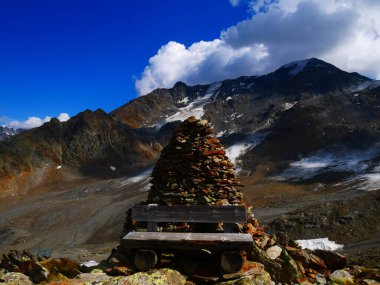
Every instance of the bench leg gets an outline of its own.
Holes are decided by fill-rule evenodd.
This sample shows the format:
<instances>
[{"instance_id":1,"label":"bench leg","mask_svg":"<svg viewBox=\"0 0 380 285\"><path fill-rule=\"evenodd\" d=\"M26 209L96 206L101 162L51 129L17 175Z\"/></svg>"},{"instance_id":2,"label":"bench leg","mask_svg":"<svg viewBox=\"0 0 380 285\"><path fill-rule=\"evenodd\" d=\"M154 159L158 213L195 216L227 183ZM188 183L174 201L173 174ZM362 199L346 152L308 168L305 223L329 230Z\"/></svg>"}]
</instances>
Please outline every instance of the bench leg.
<instances>
[{"instance_id":1,"label":"bench leg","mask_svg":"<svg viewBox=\"0 0 380 285\"><path fill-rule=\"evenodd\" d=\"M137 269L141 271L145 271L153 268L157 265L158 261L158 257L156 252L152 250L148 250L142 249L136 251L134 259L134 263Z\"/></svg>"},{"instance_id":2,"label":"bench leg","mask_svg":"<svg viewBox=\"0 0 380 285\"><path fill-rule=\"evenodd\" d=\"M220 266L223 272L226 273L235 273L239 271L242 267L243 263L243 257L242 257L240 252L238 251L226 251L221 253L220 260Z\"/></svg>"}]
</instances>

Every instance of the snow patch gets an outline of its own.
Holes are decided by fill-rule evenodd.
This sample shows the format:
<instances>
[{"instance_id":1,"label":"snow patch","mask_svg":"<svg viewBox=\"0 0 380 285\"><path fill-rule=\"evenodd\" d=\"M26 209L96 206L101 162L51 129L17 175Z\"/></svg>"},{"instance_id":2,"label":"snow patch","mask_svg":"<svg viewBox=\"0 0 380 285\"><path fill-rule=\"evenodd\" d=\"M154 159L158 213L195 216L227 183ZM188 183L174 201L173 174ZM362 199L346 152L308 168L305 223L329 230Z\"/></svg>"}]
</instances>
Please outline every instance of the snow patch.
<instances>
[{"instance_id":1,"label":"snow patch","mask_svg":"<svg viewBox=\"0 0 380 285\"><path fill-rule=\"evenodd\" d=\"M360 83L356 85L350 86L346 88L345 89L346 92L357 92L365 89L370 88L370 89L375 88L380 86L380 80L370 80L372 81L367 81ZM355 97L359 96L357 95L359 94L354 94Z\"/></svg>"},{"instance_id":2,"label":"snow patch","mask_svg":"<svg viewBox=\"0 0 380 285\"><path fill-rule=\"evenodd\" d=\"M317 249L332 251L338 250L343 248L345 246L336 243L333 241L331 241L327 238L316 238L318 239L300 240L296 240L300 247L304 249L316 250Z\"/></svg>"},{"instance_id":3,"label":"snow patch","mask_svg":"<svg viewBox=\"0 0 380 285\"><path fill-rule=\"evenodd\" d=\"M91 260L92 261L87 261L82 263L81 265L80 263L81 266L89 268L98 266L99 264L98 262Z\"/></svg>"},{"instance_id":4,"label":"snow patch","mask_svg":"<svg viewBox=\"0 0 380 285\"><path fill-rule=\"evenodd\" d=\"M141 185L140 191L143 192L144 192L149 190L151 185L150 182L150 176L153 170L153 168L150 168L145 171L137 175L126 179L120 183L119 188L122 188L132 184L135 184L140 183Z\"/></svg>"},{"instance_id":5,"label":"snow patch","mask_svg":"<svg viewBox=\"0 0 380 285\"><path fill-rule=\"evenodd\" d=\"M332 145L322 149L306 157L294 162L290 163L288 167L273 179L282 181L286 180L299 181L310 179L319 174L330 172L350 172L360 174L369 167L369 160L373 158L380 153L380 143L378 143L373 146L365 149L352 149L340 144Z\"/></svg>"},{"instance_id":6,"label":"snow patch","mask_svg":"<svg viewBox=\"0 0 380 285\"><path fill-rule=\"evenodd\" d=\"M246 138L234 144L226 149L226 154L230 160L236 164L238 160L238 158L245 154L247 152L251 150L259 144L265 137L268 133L260 133L256 132L247 135ZM241 170L237 169L236 171L238 172Z\"/></svg>"},{"instance_id":7,"label":"snow patch","mask_svg":"<svg viewBox=\"0 0 380 285\"><path fill-rule=\"evenodd\" d=\"M216 134L216 138L217 136L218 138L223 136L223 135L228 131L224 130L219 132Z\"/></svg>"},{"instance_id":8,"label":"snow patch","mask_svg":"<svg viewBox=\"0 0 380 285\"><path fill-rule=\"evenodd\" d=\"M290 75L294 76L298 74L302 71L303 71L309 61L308 59L304 60L301 60L292 62L285 65L280 68L283 69L289 69L289 75Z\"/></svg>"},{"instance_id":9,"label":"snow patch","mask_svg":"<svg viewBox=\"0 0 380 285\"><path fill-rule=\"evenodd\" d=\"M283 111L288 110L294 107L298 102L298 101L294 102L288 102L284 103L283 107Z\"/></svg>"},{"instance_id":10,"label":"snow patch","mask_svg":"<svg viewBox=\"0 0 380 285\"><path fill-rule=\"evenodd\" d=\"M223 82L218 82L210 85L208 89L203 97L198 98L187 106L182 108L178 109L178 112L171 116L165 119L164 123L159 124L159 127L167 123L177 121L182 121L187 119L188 117L193 116L200 118L204 115L204 107L210 100L213 96L218 94L218 90Z\"/></svg>"},{"instance_id":11,"label":"snow patch","mask_svg":"<svg viewBox=\"0 0 380 285\"><path fill-rule=\"evenodd\" d=\"M362 173L350 178L345 181L341 183L336 184L338 185L343 185L348 186L352 185L351 188L355 190L374 191L380 189L380 165L376 166L372 170L367 173Z\"/></svg>"},{"instance_id":12,"label":"snow patch","mask_svg":"<svg viewBox=\"0 0 380 285\"><path fill-rule=\"evenodd\" d=\"M186 97L184 98L177 103L182 103L187 104L189 100L189 99L190 98Z\"/></svg>"}]
</instances>

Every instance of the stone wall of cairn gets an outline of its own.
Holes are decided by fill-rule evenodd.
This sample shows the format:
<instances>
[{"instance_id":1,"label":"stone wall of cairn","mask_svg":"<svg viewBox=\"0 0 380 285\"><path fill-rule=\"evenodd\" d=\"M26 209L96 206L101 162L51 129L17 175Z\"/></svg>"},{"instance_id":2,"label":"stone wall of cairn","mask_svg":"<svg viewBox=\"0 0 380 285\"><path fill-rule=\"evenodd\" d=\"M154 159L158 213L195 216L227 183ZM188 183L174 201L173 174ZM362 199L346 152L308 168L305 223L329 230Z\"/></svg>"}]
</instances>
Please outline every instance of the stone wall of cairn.
<instances>
[{"instance_id":1,"label":"stone wall of cairn","mask_svg":"<svg viewBox=\"0 0 380 285\"><path fill-rule=\"evenodd\" d=\"M235 205L242 204L242 193L235 188L241 185L234 173L234 163L229 160L219 139L214 137L214 132L207 120L199 120L194 117L190 117L181 124L174 133L168 145L164 148L160 157L153 171L151 181L152 185L149 191L148 203L156 203L162 205Z\"/></svg>"}]
</instances>

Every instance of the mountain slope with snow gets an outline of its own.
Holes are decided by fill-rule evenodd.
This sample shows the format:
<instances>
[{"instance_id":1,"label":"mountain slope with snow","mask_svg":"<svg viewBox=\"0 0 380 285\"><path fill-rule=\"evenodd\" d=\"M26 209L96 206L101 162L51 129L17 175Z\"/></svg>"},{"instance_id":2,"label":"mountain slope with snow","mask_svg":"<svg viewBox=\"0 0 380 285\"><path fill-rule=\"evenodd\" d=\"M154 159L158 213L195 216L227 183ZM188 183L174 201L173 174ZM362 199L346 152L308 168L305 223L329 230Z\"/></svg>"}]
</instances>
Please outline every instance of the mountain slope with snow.
<instances>
[{"instance_id":1,"label":"mountain slope with snow","mask_svg":"<svg viewBox=\"0 0 380 285\"><path fill-rule=\"evenodd\" d=\"M158 89L147 95L136 99L108 114L101 110L83 112L64 123L53 121L0 144L0 177L6 175L13 177L30 173L43 167L67 166L76 169L86 176L107 178L134 175L152 167L179 121L193 115L204 118L210 121L242 175L254 174L257 168L268 163L272 165L266 179L278 179L282 181L307 180L324 173L338 173L346 175L365 175L374 168L369 167L361 172L336 167L325 162L314 162L321 153L326 157L343 155L330 161L344 161L348 159L340 152L333 154L329 153L333 145L341 145L352 150L352 156L360 155L367 149L374 148L379 141L380 117L380 89L377 82L356 73L348 73L318 59L313 58L286 64L270 74L260 76L245 76L208 85L188 86L180 81L170 89ZM365 163L370 164L378 158L376 152ZM302 170L306 173L302 177L292 174Z\"/></svg>"},{"instance_id":2,"label":"mountain slope with snow","mask_svg":"<svg viewBox=\"0 0 380 285\"><path fill-rule=\"evenodd\" d=\"M0 141L3 140L7 139L21 132L23 131L19 129L16 130L12 128L9 128L4 126L0 126Z\"/></svg>"}]
</instances>

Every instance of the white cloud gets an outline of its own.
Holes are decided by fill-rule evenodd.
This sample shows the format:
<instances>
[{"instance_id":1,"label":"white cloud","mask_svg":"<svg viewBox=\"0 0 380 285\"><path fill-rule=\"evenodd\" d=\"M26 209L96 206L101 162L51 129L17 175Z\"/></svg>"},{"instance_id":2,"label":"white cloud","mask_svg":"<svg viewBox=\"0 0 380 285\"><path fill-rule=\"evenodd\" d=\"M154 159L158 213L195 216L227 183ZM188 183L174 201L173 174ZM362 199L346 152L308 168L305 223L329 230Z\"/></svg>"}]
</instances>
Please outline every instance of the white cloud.
<instances>
[{"instance_id":1,"label":"white cloud","mask_svg":"<svg viewBox=\"0 0 380 285\"><path fill-rule=\"evenodd\" d=\"M271 5L276 4L277 4L276 0L253 0L249 2L249 7L254 14L265 12L268 10Z\"/></svg>"},{"instance_id":2,"label":"white cloud","mask_svg":"<svg viewBox=\"0 0 380 285\"><path fill-rule=\"evenodd\" d=\"M20 128L25 129L29 129L37 127L42 125L42 124L51 120L51 117L47 116L43 119L42 119L38 117L30 117L26 120L24 122L16 121L10 121L12 122L8 123L8 126L15 129Z\"/></svg>"},{"instance_id":3,"label":"white cloud","mask_svg":"<svg viewBox=\"0 0 380 285\"><path fill-rule=\"evenodd\" d=\"M142 78L136 81L136 88L141 96L159 87L170 87L175 83L180 80L190 84L195 84L208 83L239 75L242 69L248 73L252 73L261 71L261 60L267 56L266 46L259 44L237 48L229 46L221 39L216 39L212 41L203 41L195 43L187 48L182 44L173 41L161 47L157 54L149 59L149 65L145 68Z\"/></svg>"},{"instance_id":4,"label":"white cloud","mask_svg":"<svg viewBox=\"0 0 380 285\"><path fill-rule=\"evenodd\" d=\"M229 0L230 4L234 7L239 5L240 0Z\"/></svg>"},{"instance_id":5,"label":"white cloud","mask_svg":"<svg viewBox=\"0 0 380 285\"><path fill-rule=\"evenodd\" d=\"M20 128L23 129L29 129L41 126L43 124L50 121L53 117L47 116L42 119L42 118L31 116L33 117L30 117L26 120L22 122L15 120L8 123L7 126L16 129ZM57 119L62 122L66 121L70 119L70 116L66 113L60 113Z\"/></svg>"},{"instance_id":6,"label":"white cloud","mask_svg":"<svg viewBox=\"0 0 380 285\"><path fill-rule=\"evenodd\" d=\"M57 117L57 118L60 122L64 122L69 120L70 118L69 114L67 113L60 113Z\"/></svg>"},{"instance_id":7,"label":"white cloud","mask_svg":"<svg viewBox=\"0 0 380 285\"><path fill-rule=\"evenodd\" d=\"M295 60L316 57L329 62L347 71L355 71L374 78L380 78L380 16L380 1L374 0L328 0L324 1L314 0L256 0L250 2L249 6L252 11L252 15L250 19L238 23L221 32L220 38L209 41L198 41L187 47L180 43L172 41L161 47L157 53L149 59L149 64L144 70L140 79L136 81L136 88L141 96L159 87L171 87L178 81L183 81L189 84L207 83L240 76L267 73L284 64ZM240 1L230 1L232 5Z\"/></svg>"}]
</instances>

